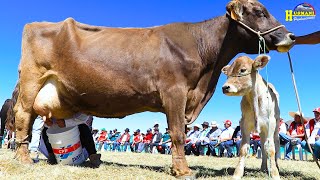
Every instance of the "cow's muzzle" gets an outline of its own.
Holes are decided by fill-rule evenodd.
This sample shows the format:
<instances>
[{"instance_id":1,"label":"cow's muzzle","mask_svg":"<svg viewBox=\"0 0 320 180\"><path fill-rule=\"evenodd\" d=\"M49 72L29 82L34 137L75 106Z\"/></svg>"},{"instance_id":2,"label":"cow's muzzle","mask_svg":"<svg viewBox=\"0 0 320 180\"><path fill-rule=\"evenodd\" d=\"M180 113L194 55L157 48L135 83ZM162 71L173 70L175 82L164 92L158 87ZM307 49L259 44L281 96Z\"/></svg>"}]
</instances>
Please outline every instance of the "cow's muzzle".
<instances>
[{"instance_id":1,"label":"cow's muzzle","mask_svg":"<svg viewBox=\"0 0 320 180\"><path fill-rule=\"evenodd\" d=\"M224 85L222 88L223 93L225 94L229 93L230 87L229 85Z\"/></svg>"},{"instance_id":2,"label":"cow's muzzle","mask_svg":"<svg viewBox=\"0 0 320 180\"><path fill-rule=\"evenodd\" d=\"M283 40L276 44L277 50L279 52L288 52L290 49L294 44L296 38L294 34L293 33L290 33L286 34Z\"/></svg>"}]
</instances>

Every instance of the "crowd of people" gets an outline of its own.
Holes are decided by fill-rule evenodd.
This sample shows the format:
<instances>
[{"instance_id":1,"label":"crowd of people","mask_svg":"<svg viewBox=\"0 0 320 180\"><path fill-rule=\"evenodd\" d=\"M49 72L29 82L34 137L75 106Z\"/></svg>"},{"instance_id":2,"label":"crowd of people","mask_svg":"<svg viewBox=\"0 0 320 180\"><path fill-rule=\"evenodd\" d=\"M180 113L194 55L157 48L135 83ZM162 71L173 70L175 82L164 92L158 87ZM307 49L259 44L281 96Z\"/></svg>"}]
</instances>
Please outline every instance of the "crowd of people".
<instances>
[{"instance_id":1,"label":"crowd of people","mask_svg":"<svg viewBox=\"0 0 320 180\"><path fill-rule=\"evenodd\" d=\"M158 152L162 154L169 154L171 147L171 140L168 129L167 127L165 132L162 134L159 130L159 123L155 123L152 128L147 129L146 133L141 132L140 129L135 130L131 136L130 132L130 128L126 128L122 134L116 129L108 131L104 128L101 129L100 133L98 133L98 129L93 129L92 133L95 144L98 151L102 151L102 147L105 151L109 150L112 151L125 152L128 150L132 152L140 153L143 152L151 153Z\"/></svg>"},{"instance_id":2,"label":"crowd of people","mask_svg":"<svg viewBox=\"0 0 320 180\"><path fill-rule=\"evenodd\" d=\"M218 127L217 121L212 121L210 124L206 121L201 124L188 125L186 129L185 154L190 155L192 154L198 156L208 155L215 156L225 156L230 157L239 156L239 152L242 138L240 127L232 128L232 120L225 120L222 128ZM102 147L107 151L127 151L128 148L130 151L139 153L144 152L150 153L159 152L163 154L170 153L171 144L170 135L168 130L166 127L166 131L163 135L159 130L159 124L156 123L153 129L148 129L146 133L141 133L139 129L133 132L133 136L129 134L129 130L127 127L122 135L115 129L112 131L107 132L105 128L102 128L100 134L97 129L93 129L93 138L96 144L97 150L101 151ZM316 108L314 111L314 118L308 121L298 112L289 112L289 115L295 119L289 124L287 124L280 118L279 131L279 137L281 145L283 145L285 149L285 159L289 161L293 147L299 144L307 151L310 152L304 137L304 130L302 126L305 126L308 138L308 142L311 146L317 158L320 158L320 108ZM261 146L260 137L257 131L250 132L250 144L252 156L256 158L258 150ZM304 124L302 125L300 118L303 117Z\"/></svg>"}]
</instances>

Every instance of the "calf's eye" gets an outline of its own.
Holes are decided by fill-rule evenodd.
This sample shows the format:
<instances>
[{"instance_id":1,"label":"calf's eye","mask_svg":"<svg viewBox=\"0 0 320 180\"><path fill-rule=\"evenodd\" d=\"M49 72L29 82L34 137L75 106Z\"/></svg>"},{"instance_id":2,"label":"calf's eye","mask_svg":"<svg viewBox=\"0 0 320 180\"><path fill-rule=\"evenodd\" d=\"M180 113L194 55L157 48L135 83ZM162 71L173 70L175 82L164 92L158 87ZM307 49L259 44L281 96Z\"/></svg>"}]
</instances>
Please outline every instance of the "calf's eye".
<instances>
[{"instance_id":1,"label":"calf's eye","mask_svg":"<svg viewBox=\"0 0 320 180\"><path fill-rule=\"evenodd\" d=\"M242 73L246 72L246 69L241 69L240 72Z\"/></svg>"}]
</instances>

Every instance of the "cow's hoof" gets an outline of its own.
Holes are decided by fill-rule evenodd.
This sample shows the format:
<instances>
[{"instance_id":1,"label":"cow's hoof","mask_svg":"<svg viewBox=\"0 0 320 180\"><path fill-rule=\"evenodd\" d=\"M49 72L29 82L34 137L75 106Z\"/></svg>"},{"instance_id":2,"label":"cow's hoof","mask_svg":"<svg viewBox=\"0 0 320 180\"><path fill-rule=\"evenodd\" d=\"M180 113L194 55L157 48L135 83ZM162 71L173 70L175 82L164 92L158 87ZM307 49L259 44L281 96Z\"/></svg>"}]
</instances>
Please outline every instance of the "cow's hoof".
<instances>
[{"instance_id":1,"label":"cow's hoof","mask_svg":"<svg viewBox=\"0 0 320 180\"><path fill-rule=\"evenodd\" d=\"M33 164L34 162L29 155L16 155L15 159L24 164Z\"/></svg>"},{"instance_id":2,"label":"cow's hoof","mask_svg":"<svg viewBox=\"0 0 320 180\"><path fill-rule=\"evenodd\" d=\"M189 168L185 170L178 169L180 170L174 169L173 168L172 173L176 178L181 179L187 179L185 180L190 179L195 179L195 177L191 170Z\"/></svg>"},{"instance_id":3,"label":"cow's hoof","mask_svg":"<svg viewBox=\"0 0 320 180\"><path fill-rule=\"evenodd\" d=\"M24 164L32 164L33 162L33 161L30 156L28 150L21 146L21 147L18 148L16 152L15 159Z\"/></svg>"},{"instance_id":4,"label":"cow's hoof","mask_svg":"<svg viewBox=\"0 0 320 180\"><path fill-rule=\"evenodd\" d=\"M196 179L195 175L184 175L186 176L181 176L177 177L177 179L186 180L195 180Z\"/></svg>"},{"instance_id":5,"label":"cow's hoof","mask_svg":"<svg viewBox=\"0 0 320 180\"><path fill-rule=\"evenodd\" d=\"M239 176L233 176L233 178L231 179L236 180L240 180L242 178Z\"/></svg>"},{"instance_id":6,"label":"cow's hoof","mask_svg":"<svg viewBox=\"0 0 320 180\"><path fill-rule=\"evenodd\" d=\"M280 176L276 176L272 177L272 179L276 180L280 180Z\"/></svg>"}]
</instances>

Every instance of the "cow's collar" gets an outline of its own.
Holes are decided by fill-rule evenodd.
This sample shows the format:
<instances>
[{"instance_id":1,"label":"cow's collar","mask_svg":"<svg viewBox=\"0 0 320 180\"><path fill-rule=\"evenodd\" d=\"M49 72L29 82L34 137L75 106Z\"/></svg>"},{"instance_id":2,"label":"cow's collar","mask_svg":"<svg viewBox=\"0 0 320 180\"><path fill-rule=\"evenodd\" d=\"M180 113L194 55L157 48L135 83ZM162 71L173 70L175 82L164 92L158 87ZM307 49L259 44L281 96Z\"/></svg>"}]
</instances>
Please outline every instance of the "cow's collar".
<instances>
[{"instance_id":1,"label":"cow's collar","mask_svg":"<svg viewBox=\"0 0 320 180\"><path fill-rule=\"evenodd\" d=\"M243 26L247 29L254 33L255 34L259 36L257 37L262 37L264 35L272 32L280 28L285 27L284 25L280 25L268 30L264 32L256 31L248 26L244 23L238 20L234 20ZM228 11L225 13L230 17L231 17Z\"/></svg>"}]
</instances>

